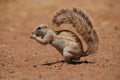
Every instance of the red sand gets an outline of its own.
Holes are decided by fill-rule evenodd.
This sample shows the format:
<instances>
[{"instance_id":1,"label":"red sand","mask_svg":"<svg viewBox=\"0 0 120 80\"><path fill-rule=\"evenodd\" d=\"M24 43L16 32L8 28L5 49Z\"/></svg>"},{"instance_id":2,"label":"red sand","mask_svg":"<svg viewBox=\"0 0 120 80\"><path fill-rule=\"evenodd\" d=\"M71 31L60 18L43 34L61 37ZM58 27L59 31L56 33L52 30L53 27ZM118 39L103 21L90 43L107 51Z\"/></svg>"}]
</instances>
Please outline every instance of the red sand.
<instances>
[{"instance_id":1,"label":"red sand","mask_svg":"<svg viewBox=\"0 0 120 80\"><path fill-rule=\"evenodd\" d=\"M91 0L78 0L0 0L0 80L119 80L120 78L120 14L119 16L120 10L120 0ZM37 25L42 23L47 24L52 28L54 29L58 29L54 27L52 27L52 23L51 20L56 11L57 11L62 8L73 8L71 7L76 7L86 11L90 16L93 20L94 24L94 26L99 34L100 40L100 46L97 54L82 58L79 63L75 64L69 64L67 65L59 61L63 60L63 59L59 52L51 46L49 45L42 45L31 39L30 38L31 32L34 28ZM86 60L94 63L89 63L83 62Z\"/></svg>"}]
</instances>

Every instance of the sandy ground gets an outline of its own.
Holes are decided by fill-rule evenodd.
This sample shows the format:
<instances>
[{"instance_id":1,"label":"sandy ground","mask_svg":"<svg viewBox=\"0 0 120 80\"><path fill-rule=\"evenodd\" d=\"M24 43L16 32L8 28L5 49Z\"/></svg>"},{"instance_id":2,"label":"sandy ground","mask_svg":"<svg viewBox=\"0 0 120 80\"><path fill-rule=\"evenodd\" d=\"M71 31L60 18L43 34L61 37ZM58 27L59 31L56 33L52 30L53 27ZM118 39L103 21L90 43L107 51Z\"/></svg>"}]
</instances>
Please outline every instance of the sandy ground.
<instances>
[{"instance_id":1,"label":"sandy ground","mask_svg":"<svg viewBox=\"0 0 120 80\"><path fill-rule=\"evenodd\" d=\"M120 13L120 0L0 0L0 80L120 80ZM98 50L97 54L88 56L81 59L79 63L73 64L67 64L67 65L62 62L63 59L59 52L51 46L49 45L42 45L31 39L30 38L31 31L33 30L36 25L43 23L48 24L51 28L56 29L52 24L51 20L55 13L57 11L62 8L71 8L74 7L81 9L85 11L89 14L93 21L94 25L94 26L99 34L100 42L99 50ZM85 62L88 61L89 63Z\"/></svg>"}]
</instances>

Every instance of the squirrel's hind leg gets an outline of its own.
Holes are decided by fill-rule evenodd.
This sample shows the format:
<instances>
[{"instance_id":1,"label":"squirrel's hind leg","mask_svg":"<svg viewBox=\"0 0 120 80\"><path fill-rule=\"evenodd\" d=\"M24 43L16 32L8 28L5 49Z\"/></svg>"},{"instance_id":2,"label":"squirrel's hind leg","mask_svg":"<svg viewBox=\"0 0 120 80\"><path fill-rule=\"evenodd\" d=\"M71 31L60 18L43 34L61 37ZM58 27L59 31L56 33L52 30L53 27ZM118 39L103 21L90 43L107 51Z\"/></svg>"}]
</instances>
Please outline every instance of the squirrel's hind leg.
<instances>
[{"instance_id":1,"label":"squirrel's hind leg","mask_svg":"<svg viewBox=\"0 0 120 80\"><path fill-rule=\"evenodd\" d=\"M72 57L72 60L75 61L79 61L80 59L80 57Z\"/></svg>"},{"instance_id":2,"label":"squirrel's hind leg","mask_svg":"<svg viewBox=\"0 0 120 80\"><path fill-rule=\"evenodd\" d=\"M67 50L63 51L63 56L64 60L66 63L70 63L72 60L73 55L67 51L65 51Z\"/></svg>"}]
</instances>

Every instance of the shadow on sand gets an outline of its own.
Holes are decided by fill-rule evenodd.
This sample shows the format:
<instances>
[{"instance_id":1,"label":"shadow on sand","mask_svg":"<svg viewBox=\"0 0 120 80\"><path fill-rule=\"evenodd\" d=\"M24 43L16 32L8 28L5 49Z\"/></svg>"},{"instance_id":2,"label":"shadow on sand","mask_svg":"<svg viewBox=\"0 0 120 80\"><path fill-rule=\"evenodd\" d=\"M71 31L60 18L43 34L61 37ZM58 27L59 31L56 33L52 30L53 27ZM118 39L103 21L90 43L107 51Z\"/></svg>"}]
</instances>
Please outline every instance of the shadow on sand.
<instances>
[{"instance_id":1,"label":"shadow on sand","mask_svg":"<svg viewBox=\"0 0 120 80\"><path fill-rule=\"evenodd\" d=\"M84 60L86 61L79 61L75 62L77 61L72 61L69 63L67 64L74 64L72 65L83 64L91 64L95 63L95 62ZM65 63L64 60L62 60L58 61L49 63L45 63L41 65L49 65L47 66L53 65L58 63L62 63L60 62Z\"/></svg>"}]
</instances>

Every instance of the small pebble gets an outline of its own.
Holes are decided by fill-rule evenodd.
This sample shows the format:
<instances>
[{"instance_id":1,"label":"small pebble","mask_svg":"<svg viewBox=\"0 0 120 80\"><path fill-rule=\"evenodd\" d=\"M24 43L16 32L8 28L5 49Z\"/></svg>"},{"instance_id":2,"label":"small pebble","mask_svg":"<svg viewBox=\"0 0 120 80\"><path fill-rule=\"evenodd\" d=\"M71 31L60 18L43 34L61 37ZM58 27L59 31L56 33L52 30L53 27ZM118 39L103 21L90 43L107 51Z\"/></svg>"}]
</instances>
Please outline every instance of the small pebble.
<instances>
[{"instance_id":1,"label":"small pebble","mask_svg":"<svg viewBox=\"0 0 120 80\"><path fill-rule=\"evenodd\" d=\"M34 68L38 67L36 66L38 65L33 65Z\"/></svg>"}]
</instances>

